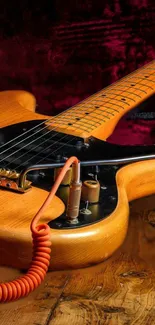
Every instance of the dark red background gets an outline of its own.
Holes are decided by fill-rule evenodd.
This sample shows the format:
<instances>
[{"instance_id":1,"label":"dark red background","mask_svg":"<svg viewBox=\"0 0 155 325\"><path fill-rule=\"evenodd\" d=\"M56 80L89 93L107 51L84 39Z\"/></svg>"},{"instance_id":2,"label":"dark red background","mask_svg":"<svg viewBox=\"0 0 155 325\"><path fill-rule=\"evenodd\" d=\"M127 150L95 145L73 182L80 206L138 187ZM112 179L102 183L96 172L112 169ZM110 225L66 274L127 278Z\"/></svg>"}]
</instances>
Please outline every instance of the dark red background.
<instances>
[{"instance_id":1,"label":"dark red background","mask_svg":"<svg viewBox=\"0 0 155 325\"><path fill-rule=\"evenodd\" d=\"M113 1L85 0L60 0L36 2L23 0L19 1L1 0L0 18L2 26L0 33L0 90L13 89L24 89L30 91L37 97L38 111L48 114L56 114L106 86L155 58L155 0L117 0ZM155 141L154 131L155 121L125 121L121 120L109 141L125 144L151 143Z\"/></svg>"}]
</instances>

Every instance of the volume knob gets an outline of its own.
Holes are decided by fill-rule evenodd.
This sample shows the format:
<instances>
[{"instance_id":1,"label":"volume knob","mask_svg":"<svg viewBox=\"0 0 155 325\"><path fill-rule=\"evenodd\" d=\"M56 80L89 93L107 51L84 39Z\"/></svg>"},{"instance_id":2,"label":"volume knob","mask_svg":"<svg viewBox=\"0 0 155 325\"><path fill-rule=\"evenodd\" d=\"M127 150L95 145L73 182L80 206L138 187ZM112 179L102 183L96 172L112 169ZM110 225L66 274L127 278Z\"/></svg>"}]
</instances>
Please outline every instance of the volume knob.
<instances>
[{"instance_id":1,"label":"volume knob","mask_svg":"<svg viewBox=\"0 0 155 325\"><path fill-rule=\"evenodd\" d=\"M82 189L81 198L83 201L87 201L91 203L97 203L99 201L100 189L100 185L98 181L96 180L87 180L83 182Z\"/></svg>"}]
</instances>

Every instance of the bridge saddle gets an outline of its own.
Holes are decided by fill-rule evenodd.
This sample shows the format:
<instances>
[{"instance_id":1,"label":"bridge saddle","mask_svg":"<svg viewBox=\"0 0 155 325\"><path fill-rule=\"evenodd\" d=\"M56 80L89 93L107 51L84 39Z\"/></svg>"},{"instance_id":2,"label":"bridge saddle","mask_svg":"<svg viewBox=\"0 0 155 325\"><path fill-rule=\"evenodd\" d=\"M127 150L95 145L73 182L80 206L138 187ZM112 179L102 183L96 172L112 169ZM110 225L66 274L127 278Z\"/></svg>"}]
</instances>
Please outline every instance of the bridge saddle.
<instances>
[{"instance_id":1,"label":"bridge saddle","mask_svg":"<svg viewBox=\"0 0 155 325\"><path fill-rule=\"evenodd\" d=\"M11 170L3 168L0 168L0 187L4 188L8 190L11 190L16 191L22 193L24 193L31 189L31 182L25 179L23 188L22 186L21 188L18 183L20 174L15 171L16 170Z\"/></svg>"}]
</instances>

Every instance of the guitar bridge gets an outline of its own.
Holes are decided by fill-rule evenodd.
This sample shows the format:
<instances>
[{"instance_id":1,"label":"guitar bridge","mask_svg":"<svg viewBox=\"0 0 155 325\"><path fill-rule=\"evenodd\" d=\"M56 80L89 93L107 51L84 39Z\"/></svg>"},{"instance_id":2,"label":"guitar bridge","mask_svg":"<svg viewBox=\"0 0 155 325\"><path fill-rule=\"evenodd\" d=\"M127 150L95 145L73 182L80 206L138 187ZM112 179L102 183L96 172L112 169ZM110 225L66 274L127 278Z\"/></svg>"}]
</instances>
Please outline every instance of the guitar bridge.
<instances>
[{"instance_id":1,"label":"guitar bridge","mask_svg":"<svg viewBox=\"0 0 155 325\"><path fill-rule=\"evenodd\" d=\"M24 193L31 189L31 182L25 179L24 184L24 186L22 187L19 186L19 178L20 174L13 170L6 169L4 168L0 168L0 187L4 188L8 190L11 190L16 191L22 193Z\"/></svg>"}]
</instances>

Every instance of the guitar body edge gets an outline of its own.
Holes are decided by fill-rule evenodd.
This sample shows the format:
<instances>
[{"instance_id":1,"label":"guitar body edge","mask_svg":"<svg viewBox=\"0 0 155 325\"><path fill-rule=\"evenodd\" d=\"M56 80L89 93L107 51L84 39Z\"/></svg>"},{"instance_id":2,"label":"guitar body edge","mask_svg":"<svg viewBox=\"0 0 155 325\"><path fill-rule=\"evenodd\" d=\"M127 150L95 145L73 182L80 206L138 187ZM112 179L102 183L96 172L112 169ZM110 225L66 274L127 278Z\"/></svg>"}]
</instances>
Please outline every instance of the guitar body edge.
<instances>
[{"instance_id":1,"label":"guitar body edge","mask_svg":"<svg viewBox=\"0 0 155 325\"><path fill-rule=\"evenodd\" d=\"M59 230L51 229L51 237L52 247L50 269L54 270L76 268L89 266L100 262L108 258L118 249L125 239L128 227L129 209L129 201L155 193L155 160L140 162L126 166L119 170L116 176L116 182L118 194L118 200L117 207L111 215L104 219L94 224L81 228L69 230ZM30 222L46 197L48 193L43 190L34 188L26 194L18 194L1 190L0 228L0 264L24 269L28 269L32 256L32 240L30 230ZM5 110L1 110L1 127L28 120L35 119L43 119L44 116L34 113L35 105L35 100L28 92L4 92L0 93L0 102L5 105ZM57 218L64 210L64 206L61 200L54 196L54 200L41 221L49 222L53 218ZM29 107L29 111L24 109ZM7 103L5 100L7 94ZM26 100L25 96L28 96Z\"/></svg>"},{"instance_id":2,"label":"guitar body edge","mask_svg":"<svg viewBox=\"0 0 155 325\"><path fill-rule=\"evenodd\" d=\"M126 166L119 170L116 176L116 180L118 193L118 203L116 208L110 216L103 220L95 224L81 228L69 230L59 230L51 229L51 236L52 248L50 268L52 270L69 269L87 267L103 261L112 255L122 244L126 236L128 228L129 206L128 202L134 199L153 194L155 191L155 160L140 162ZM4 228L3 232L0 232L1 264L19 268L22 269L27 269L32 257L32 244L29 227L27 226L24 233L20 233L18 227L11 237L9 235L8 229ZM59 215L62 210L61 202L57 201L51 203L57 212L59 207ZM47 222L50 218L49 211ZM40 190L38 188L38 196Z\"/></svg>"}]
</instances>

